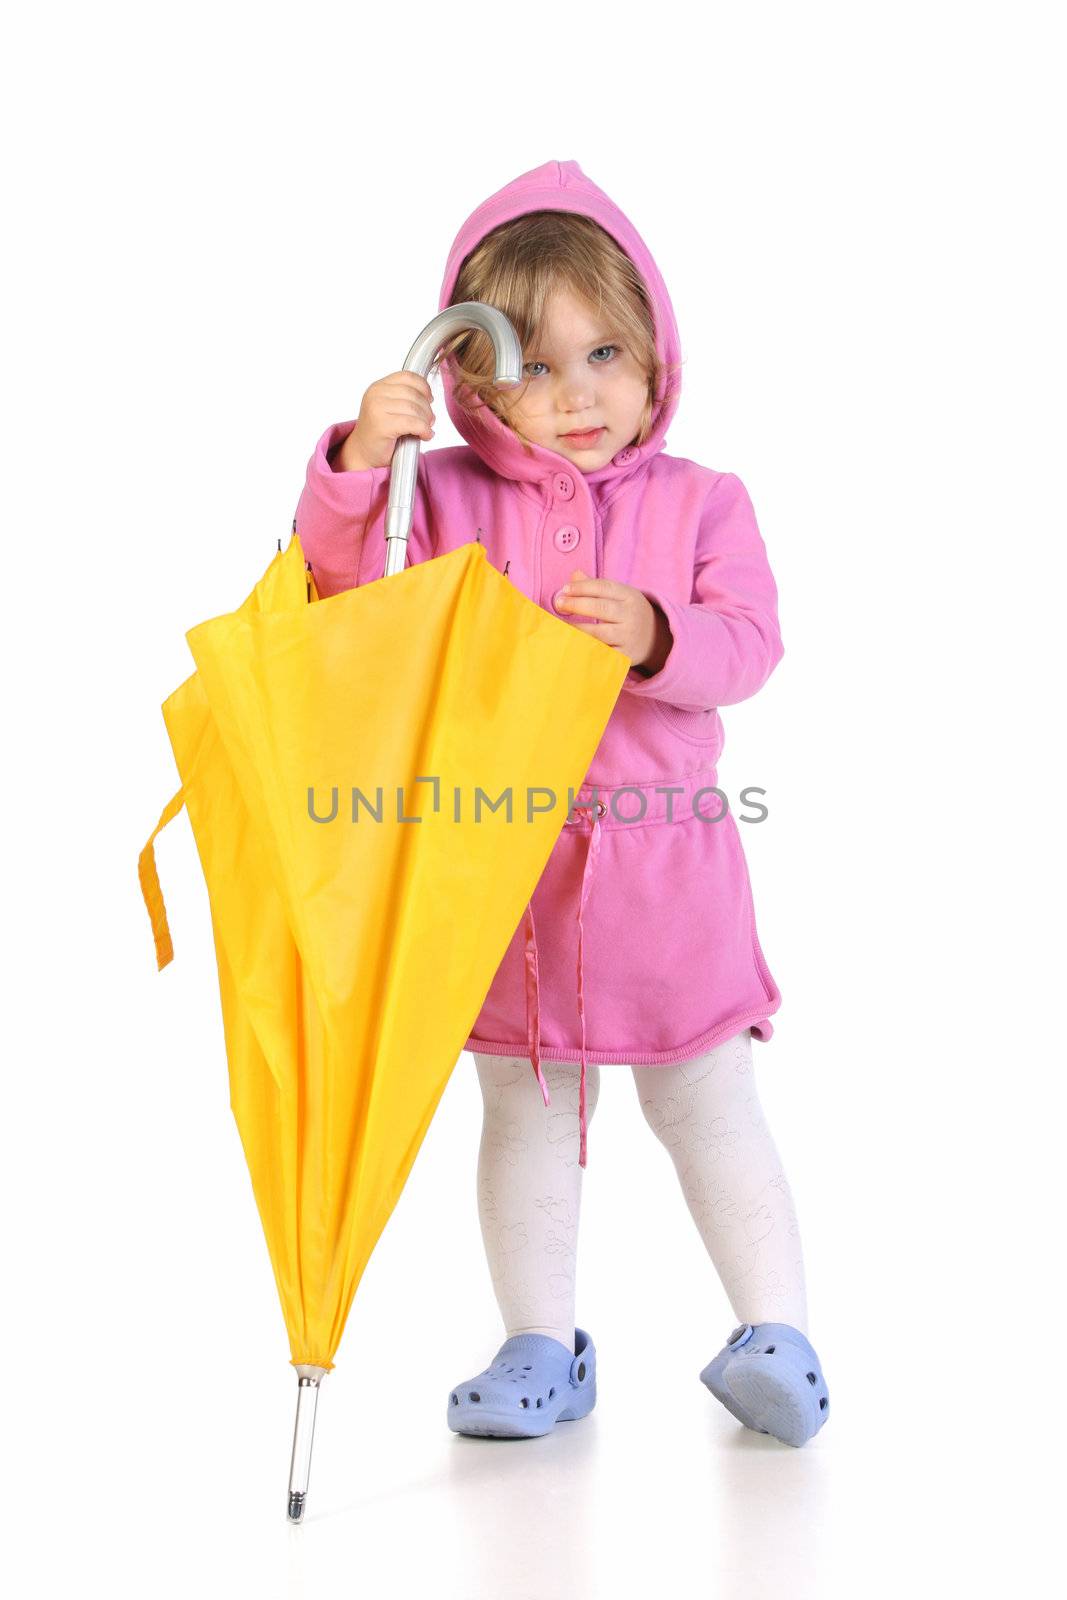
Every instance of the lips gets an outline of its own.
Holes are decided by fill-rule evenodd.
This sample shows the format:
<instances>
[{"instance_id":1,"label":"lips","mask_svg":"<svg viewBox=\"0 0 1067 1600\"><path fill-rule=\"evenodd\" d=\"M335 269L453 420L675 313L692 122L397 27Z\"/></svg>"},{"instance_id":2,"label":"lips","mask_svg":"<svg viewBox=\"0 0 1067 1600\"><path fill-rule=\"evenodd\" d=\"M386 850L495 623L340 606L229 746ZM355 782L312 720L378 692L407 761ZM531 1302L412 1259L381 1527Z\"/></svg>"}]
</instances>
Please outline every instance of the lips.
<instances>
[{"instance_id":1,"label":"lips","mask_svg":"<svg viewBox=\"0 0 1067 1600\"><path fill-rule=\"evenodd\" d=\"M588 430L571 432L560 436L569 440L576 445L589 445L595 442L606 429L601 427Z\"/></svg>"}]
</instances>

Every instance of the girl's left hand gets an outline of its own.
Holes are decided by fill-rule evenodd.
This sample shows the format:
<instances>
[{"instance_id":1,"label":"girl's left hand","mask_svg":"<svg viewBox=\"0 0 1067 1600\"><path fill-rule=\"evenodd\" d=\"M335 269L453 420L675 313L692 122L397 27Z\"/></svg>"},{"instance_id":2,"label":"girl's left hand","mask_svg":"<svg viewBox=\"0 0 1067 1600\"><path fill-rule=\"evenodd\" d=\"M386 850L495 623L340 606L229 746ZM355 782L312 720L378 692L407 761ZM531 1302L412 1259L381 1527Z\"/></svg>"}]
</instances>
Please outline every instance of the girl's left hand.
<instances>
[{"instance_id":1,"label":"girl's left hand","mask_svg":"<svg viewBox=\"0 0 1067 1600\"><path fill-rule=\"evenodd\" d=\"M615 580L588 577L581 569L575 569L570 582L558 592L558 607L572 618L575 625L629 656L635 667L650 675L660 671L670 651L673 640L665 614L639 590ZM600 620L581 622L581 616Z\"/></svg>"}]
</instances>

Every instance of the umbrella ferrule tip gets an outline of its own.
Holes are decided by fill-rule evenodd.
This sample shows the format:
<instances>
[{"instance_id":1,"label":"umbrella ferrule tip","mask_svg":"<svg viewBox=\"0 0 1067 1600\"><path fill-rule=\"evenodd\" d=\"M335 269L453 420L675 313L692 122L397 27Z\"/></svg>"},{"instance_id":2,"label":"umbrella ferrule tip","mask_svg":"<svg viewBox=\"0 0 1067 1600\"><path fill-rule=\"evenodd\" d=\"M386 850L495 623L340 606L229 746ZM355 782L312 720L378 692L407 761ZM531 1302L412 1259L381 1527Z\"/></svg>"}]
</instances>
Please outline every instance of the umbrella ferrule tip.
<instances>
[{"instance_id":1,"label":"umbrella ferrule tip","mask_svg":"<svg viewBox=\"0 0 1067 1600\"><path fill-rule=\"evenodd\" d=\"M306 1493L300 1492L290 1492L288 1506L288 1519L293 1522L300 1522L303 1517L306 1500Z\"/></svg>"}]
</instances>

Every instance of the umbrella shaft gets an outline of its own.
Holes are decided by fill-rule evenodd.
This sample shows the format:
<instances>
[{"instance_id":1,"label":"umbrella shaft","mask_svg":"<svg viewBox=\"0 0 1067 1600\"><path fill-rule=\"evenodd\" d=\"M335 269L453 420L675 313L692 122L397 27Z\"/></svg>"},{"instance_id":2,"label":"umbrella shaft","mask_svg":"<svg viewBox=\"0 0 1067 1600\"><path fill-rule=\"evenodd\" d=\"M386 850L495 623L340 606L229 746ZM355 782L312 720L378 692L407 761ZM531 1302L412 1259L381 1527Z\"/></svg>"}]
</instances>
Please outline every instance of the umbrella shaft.
<instances>
[{"instance_id":1,"label":"umbrella shaft","mask_svg":"<svg viewBox=\"0 0 1067 1600\"><path fill-rule=\"evenodd\" d=\"M386 563L383 576L391 576L404 570L406 561L407 533L401 534L388 535L386 543Z\"/></svg>"},{"instance_id":2,"label":"umbrella shaft","mask_svg":"<svg viewBox=\"0 0 1067 1600\"><path fill-rule=\"evenodd\" d=\"M301 1375L298 1380L298 1392L289 1488L288 1516L291 1521L298 1521L302 1518L308 1489L319 1379Z\"/></svg>"}]
</instances>

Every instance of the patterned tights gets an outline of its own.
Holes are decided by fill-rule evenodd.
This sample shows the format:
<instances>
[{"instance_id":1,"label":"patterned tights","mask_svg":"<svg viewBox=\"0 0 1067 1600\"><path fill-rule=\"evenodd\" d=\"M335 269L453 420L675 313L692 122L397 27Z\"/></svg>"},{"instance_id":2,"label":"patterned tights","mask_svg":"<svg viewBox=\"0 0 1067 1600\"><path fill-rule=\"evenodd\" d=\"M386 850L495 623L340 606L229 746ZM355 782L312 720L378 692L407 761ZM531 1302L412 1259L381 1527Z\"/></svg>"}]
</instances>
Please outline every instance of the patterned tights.
<instances>
[{"instance_id":1,"label":"patterned tights","mask_svg":"<svg viewBox=\"0 0 1067 1600\"><path fill-rule=\"evenodd\" d=\"M748 1029L692 1060L664 1066L631 1066L644 1117L672 1158L686 1202L738 1322L782 1321L807 1332L806 1292L799 1230L787 1181L758 1098ZM578 1063L541 1062L553 1103L547 1108L528 1059L474 1053L483 1098L484 1118L478 1165L478 1212L493 1285L507 1335L532 1331L551 1335L573 1350L576 1253L583 1169L578 1166ZM600 1069L587 1063L587 1125L591 1126L600 1090Z\"/></svg>"}]
</instances>

